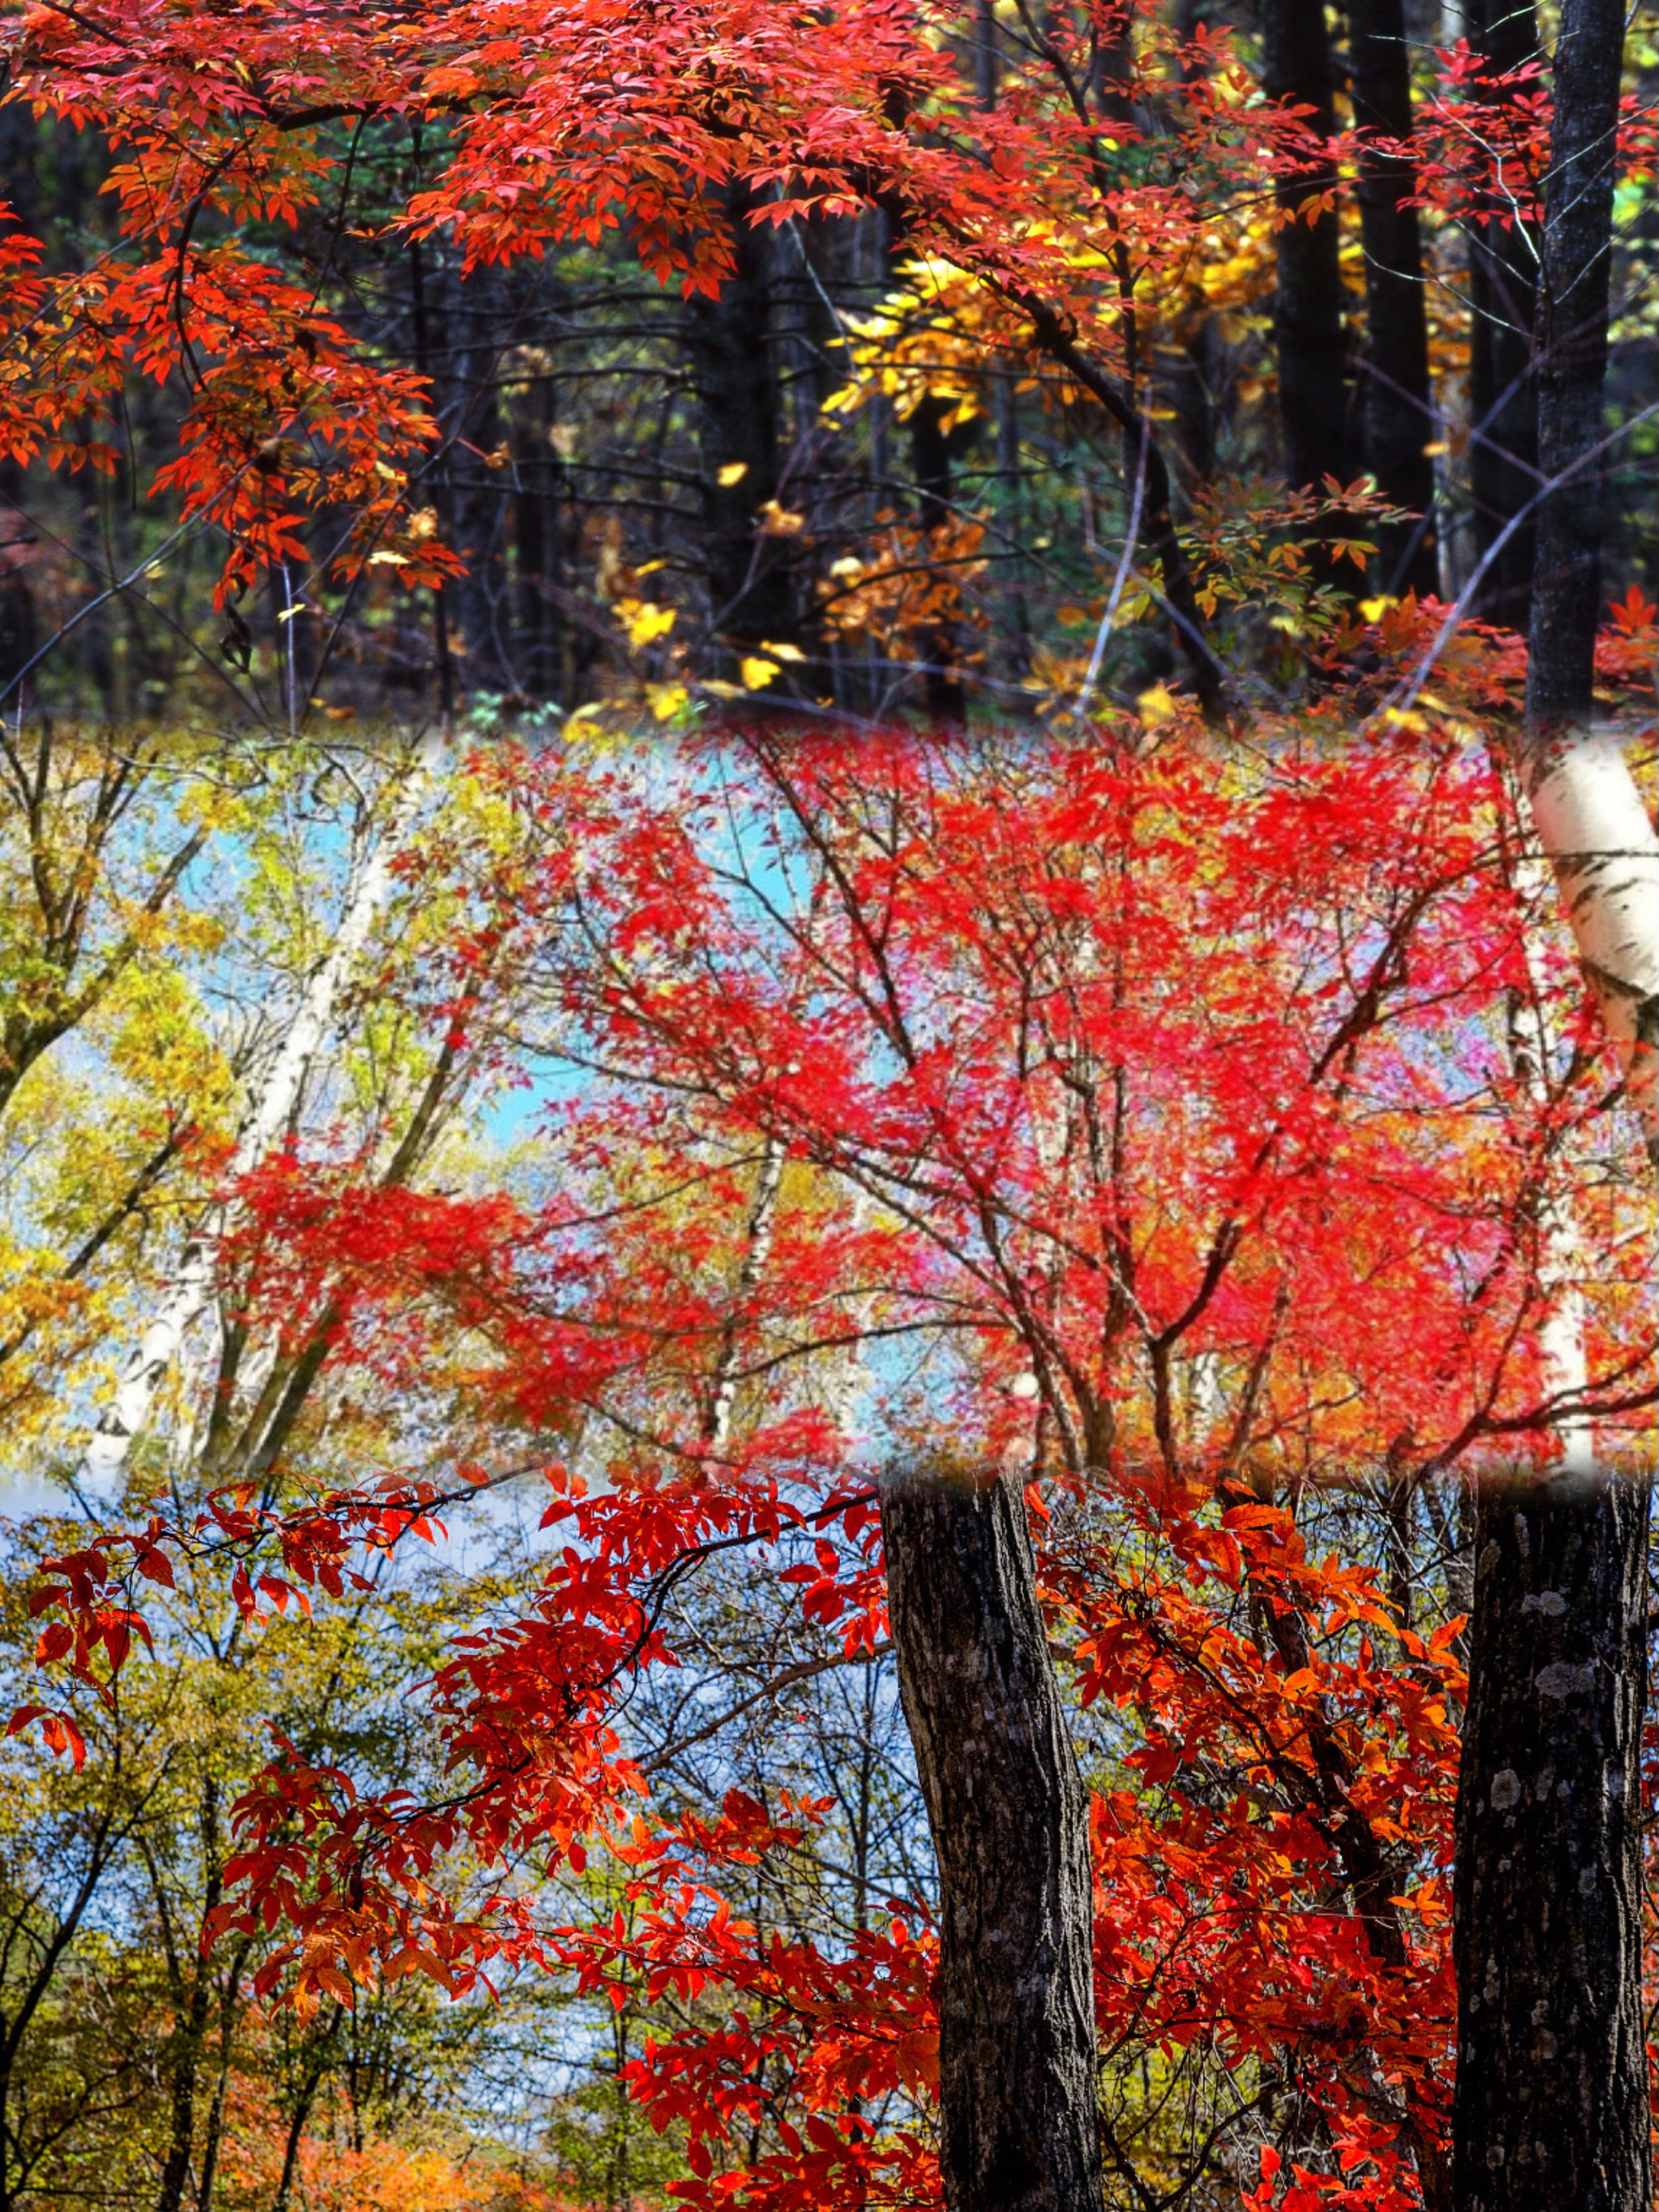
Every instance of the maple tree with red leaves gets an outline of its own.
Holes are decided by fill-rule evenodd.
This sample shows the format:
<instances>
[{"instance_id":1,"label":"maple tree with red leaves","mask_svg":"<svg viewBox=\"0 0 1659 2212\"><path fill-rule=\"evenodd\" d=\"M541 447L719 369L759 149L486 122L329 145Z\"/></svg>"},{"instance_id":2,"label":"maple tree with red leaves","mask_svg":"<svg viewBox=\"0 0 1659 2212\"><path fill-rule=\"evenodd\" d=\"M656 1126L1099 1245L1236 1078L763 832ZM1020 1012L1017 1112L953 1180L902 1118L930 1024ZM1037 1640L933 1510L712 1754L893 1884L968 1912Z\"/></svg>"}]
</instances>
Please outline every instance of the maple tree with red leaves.
<instances>
[{"instance_id":1,"label":"maple tree with red leaves","mask_svg":"<svg viewBox=\"0 0 1659 2212\"><path fill-rule=\"evenodd\" d=\"M219 1668L375 1618L393 1643L422 1570L534 1482L546 1499L516 1574L468 1598L403 1677L429 1738L419 1759L275 1699L268 1763L202 1785L191 1929L143 1844L170 1964L172 2100L159 2212L210 2211L241 1999L296 2039L276 2208L328 2162L308 2126L335 2038L426 1983L460 2008L544 1978L616 2031L611 2070L671 2159L644 2187L694 2207L944 2203L952 2212L1235 2205L1634 2211L1650 2194L1643 1875L1659 855L1645 785L1654 638L1642 523L1603 520L1652 409L1607 413L1638 257L1615 224L1614 186L1651 184L1654 125L1608 0L1571 0L1547 62L1528 9L1409 64L1403 10L1366 0L1336 50L1322 5L1267 0L1249 23L1181 7L622 5L53 4L6 16L7 120L60 169L82 135L99 149L104 228L52 226L25 176L0 242L0 495L82 484L43 642L31 537L0 547L18 949L7 939L4 1075L28 1109L66 1038L149 1103L80 1194L33 1196L0 1359L65 1461L82 1525L46 1555L27 1598L37 1674L10 1726L93 1786L130 1701L191 1641ZM158 621L173 635L157 698L232 695L245 736L58 732L78 632L115 726ZM1115 545L1081 477L1055 509L1098 564L1034 633L1033 449L1100 459ZM15 2053L137 1810L109 1814L0 2056L0 2204L12 2204ZM860 1680L861 1778L727 1747ZM225 1047L198 1012L281 943L288 1027ZM425 734L339 744L380 655ZM245 874L258 921L191 915L179 890L204 850ZM650 432L581 457L616 420L617 364L665 394ZM534 1166L457 1133L529 1089ZM318 822L333 896L319 952L292 856ZM155 586L207 552L216 642ZM562 357L593 270L611 329L586 370ZM874 1745L891 1726L888 1864L870 1858ZM137 823L174 851L124 877L112 855ZM454 2166L399 2166L389 2187L459 2189ZM344 2191L380 2172L357 2117ZM125 1355L98 1364L88 1280ZM217 2091L205 2092L212 1986L223 2017ZM1274 453L1231 483L1219 441ZM159 1188L173 1259L144 1252Z\"/></svg>"},{"instance_id":2,"label":"maple tree with red leaves","mask_svg":"<svg viewBox=\"0 0 1659 2212\"><path fill-rule=\"evenodd\" d=\"M1606 1164L1607 1059L1575 1003L1574 967L1514 867L1515 797L1485 755L1411 736L1245 757L1192 738L984 751L947 742L762 738L615 768L560 752L491 752L472 771L521 829L509 867L485 867L489 839L439 834L422 895L483 902L457 968L524 948L581 1091L549 1122L541 1200L374 1191L349 1161L286 1152L244 1181L223 1252L246 1326L410 1394L456 1333L483 1422L581 1440L544 1462L550 1549L532 1606L457 1641L427 1693L453 1782L440 1801L376 1791L288 1740L246 1799L213 1936L286 1925L259 1978L301 2011L416 1973L462 1993L526 1960L647 2008L673 1996L695 2023L647 2041L627 2078L655 2124L684 2131L689 2203L915 2201L992 2202L997 2177L953 2169L952 2103L1013 2125L995 2084L1016 2039L1053 2073L1038 2013L997 1975L995 1916L957 1927L949 1884L834 1943L763 1933L732 1894L750 1869L810 1845L826 1802L734 1790L715 1806L656 1802L626 1717L641 1684L680 1668L672 1597L732 1550L771 1559L832 1664L893 1646L942 1868L974 1770L970 1658L949 1650L967 1598L931 1620L961 1528L997 1515L995 1575L1025 1590L1026 1650L999 1694L1072 1711L1001 1810L1035 1825L979 1838L992 1887L1080 1883L1077 1986L1092 1993L1084 2181L1100 2191L1094 2052L1206 2070L1225 2087L1212 2140L1172 2154L1187 2194L1291 2100L1330 2148L1251 2201L1402 2206L1447 2197L1453 2003L1448 1930L1462 1623L1414 1627L1411 1589L1341 1540L1356 1497L1408 1516L1445 1478L1564 1450L1591 1423L1604 1459L1638 1461L1651 1434L1652 1348L1643 1316L1652 1222L1640 1185ZM281 1497L244 1482L46 1565L36 1598L44 1659L108 1695L144 1634L141 1589L221 1562L247 1625L369 1584L374 1555L424 1538L504 1471L485 1456L433 1480ZM1563 1389L1547 1223L1565 1206L1603 1255L1582 1317L1582 1373ZM628 1899L602 1919L550 1924L531 1869L584 1871L603 1852ZM1543 1115L1513 1038L1522 1018L1563 1025ZM462 1908L444 1869L462 1848L496 1876ZM1108 1714L1086 1795L1068 1731ZM1098 2143L1122 2178L1138 2154L1105 2120ZM1071 2118L1053 2103L1034 2148L1046 2155Z\"/></svg>"}]
</instances>

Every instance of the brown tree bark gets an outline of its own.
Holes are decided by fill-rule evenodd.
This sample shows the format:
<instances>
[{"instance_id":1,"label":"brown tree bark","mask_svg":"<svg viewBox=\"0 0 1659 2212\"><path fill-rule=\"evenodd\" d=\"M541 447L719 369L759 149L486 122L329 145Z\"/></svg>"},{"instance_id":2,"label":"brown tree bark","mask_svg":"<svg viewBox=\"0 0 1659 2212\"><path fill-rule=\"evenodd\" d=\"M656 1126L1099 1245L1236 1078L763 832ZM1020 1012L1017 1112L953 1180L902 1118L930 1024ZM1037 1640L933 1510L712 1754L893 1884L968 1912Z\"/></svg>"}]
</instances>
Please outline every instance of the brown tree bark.
<instances>
[{"instance_id":1,"label":"brown tree bark","mask_svg":"<svg viewBox=\"0 0 1659 2212\"><path fill-rule=\"evenodd\" d=\"M903 1700L939 1868L940 2162L947 2212L1103 2212L1092 1984L1092 1894L1085 1803L1036 1601L1034 1559L1020 1480L1009 1475L986 1485L945 1475L894 1481L882 1498L890 1613Z\"/></svg>"},{"instance_id":2,"label":"brown tree bark","mask_svg":"<svg viewBox=\"0 0 1659 2212\"><path fill-rule=\"evenodd\" d=\"M1404 203L1416 187L1415 165L1408 159L1366 149L1362 139L1357 190L1365 264L1367 335L1363 401L1367 462L1386 498L1427 519L1427 527L1408 523L1379 529L1378 581L1389 591L1431 594L1437 590L1438 568L1431 514L1435 477L1428 452L1433 425L1421 240L1416 209ZM1413 125L1403 0L1349 0L1352 94L1355 123L1362 133L1396 141L1409 140Z\"/></svg>"},{"instance_id":3,"label":"brown tree bark","mask_svg":"<svg viewBox=\"0 0 1659 2212\"><path fill-rule=\"evenodd\" d=\"M1356 472L1352 431L1337 216L1322 212L1311 223L1296 212L1312 196L1336 186L1335 163L1280 179L1275 190L1280 210L1293 216L1277 234L1273 324L1285 475L1292 487L1320 486L1328 474L1347 484ZM1323 0L1262 0L1263 90L1272 100L1311 109L1306 125L1322 142L1335 135L1333 67Z\"/></svg>"},{"instance_id":4,"label":"brown tree bark","mask_svg":"<svg viewBox=\"0 0 1659 2212\"><path fill-rule=\"evenodd\" d=\"M453 424L458 438L448 471L457 550L466 565L453 592L465 658L465 688L503 691L508 687L512 611L507 586L508 480L500 462L506 439L498 392L503 349L514 325L507 275L499 268L482 265L467 273L458 266L441 270L440 377L447 365L446 428Z\"/></svg>"},{"instance_id":5,"label":"brown tree bark","mask_svg":"<svg viewBox=\"0 0 1659 2212\"><path fill-rule=\"evenodd\" d=\"M1555 105L1535 321L1538 466L1546 490L1538 512L1526 717L1535 731L1584 725L1591 714L1595 636L1600 605L1602 466L1585 459L1601 441L1607 349L1614 158L1624 27L1620 0L1564 0L1554 64Z\"/></svg>"},{"instance_id":6,"label":"brown tree bark","mask_svg":"<svg viewBox=\"0 0 1659 2212\"><path fill-rule=\"evenodd\" d=\"M1489 203L1490 220L1474 226L1470 236L1471 357L1469 397L1474 439L1469 463L1477 547L1485 557L1510 520L1534 497L1538 483L1535 391L1532 380L1533 324L1538 242L1532 227L1516 218L1501 191ZM1538 36L1532 0L1471 0L1467 13L1470 40L1493 77L1515 70L1537 55ZM1480 617L1525 632L1528 628L1534 547L1534 523L1522 522L1494 557L1476 603Z\"/></svg>"},{"instance_id":7,"label":"brown tree bark","mask_svg":"<svg viewBox=\"0 0 1659 2212\"><path fill-rule=\"evenodd\" d=\"M1454 2128L1457 2212L1650 2212L1652 2185L1641 1984L1641 1893L1637 1817L1645 1675L1647 1491L1634 1483L1531 1479L1489 1489L1479 1504L1469 1690L1456 1819L1455 1954L1459 1991L1459 2046Z\"/></svg>"},{"instance_id":8,"label":"brown tree bark","mask_svg":"<svg viewBox=\"0 0 1659 2212\"><path fill-rule=\"evenodd\" d=\"M931 540L950 524L952 504L951 442L943 427L949 404L931 392L925 395L908 420L912 478L915 486L917 522ZM951 623L942 621L923 630L919 640L925 658L924 688L929 721L939 726L960 726L966 720L966 696L957 666L958 646Z\"/></svg>"},{"instance_id":9,"label":"brown tree bark","mask_svg":"<svg viewBox=\"0 0 1659 2212\"><path fill-rule=\"evenodd\" d=\"M757 520L761 508L778 496L780 406L775 356L771 339L770 248L768 235L748 221L753 202L746 187L736 183L726 191L726 211L736 267L716 299L696 295L684 306L682 329L690 359L696 404L709 613L714 635L731 647L792 640L796 619L783 537L765 535Z\"/></svg>"},{"instance_id":10,"label":"brown tree bark","mask_svg":"<svg viewBox=\"0 0 1659 2212\"><path fill-rule=\"evenodd\" d=\"M568 477L556 416L559 398L556 357L546 347L526 347L520 362L531 373L526 383L511 385L507 409L512 459L511 485L513 572L511 659L514 690L533 700L556 700L568 708L567 625L562 605L569 550L567 541ZM537 327L539 288L524 283L515 313L525 327ZM568 309L562 286L555 283L550 303L555 313Z\"/></svg>"},{"instance_id":11,"label":"brown tree bark","mask_svg":"<svg viewBox=\"0 0 1659 2212\"><path fill-rule=\"evenodd\" d=\"M214 1991L213 1976L198 1940L191 1960L181 1954L170 1920L164 1883L155 1863L145 1855L153 1879L177 2021L173 2042L169 2147L163 2161L155 2212L180 2212L195 2148L197 2088ZM210 1772L204 1778L199 1814L200 1835L207 1875L201 1919L205 1931L222 1895L222 1854L217 1778Z\"/></svg>"},{"instance_id":12,"label":"brown tree bark","mask_svg":"<svg viewBox=\"0 0 1659 2212\"><path fill-rule=\"evenodd\" d=\"M409 251L411 348L419 374L428 381L431 403L435 412L442 405L435 384L428 301L428 283L421 240L410 239ZM441 585L433 592L433 668L436 678L440 712L446 728L453 721L456 701L455 672L449 629L449 611L446 588ZM438 509L447 539L453 544L453 505L449 495L449 474L447 447L441 447L434 477ZM418 165L420 148L418 131L415 137L413 157Z\"/></svg>"}]
</instances>

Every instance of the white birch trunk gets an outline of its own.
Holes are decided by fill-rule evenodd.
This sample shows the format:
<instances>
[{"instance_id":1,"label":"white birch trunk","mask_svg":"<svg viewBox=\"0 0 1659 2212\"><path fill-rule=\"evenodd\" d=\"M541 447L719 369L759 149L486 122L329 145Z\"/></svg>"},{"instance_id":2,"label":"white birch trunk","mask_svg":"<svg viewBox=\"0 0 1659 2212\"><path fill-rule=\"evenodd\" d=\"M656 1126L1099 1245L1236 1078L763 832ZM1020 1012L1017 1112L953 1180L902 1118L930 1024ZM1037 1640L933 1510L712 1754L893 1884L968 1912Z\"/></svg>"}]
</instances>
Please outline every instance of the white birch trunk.
<instances>
[{"instance_id":1,"label":"white birch trunk","mask_svg":"<svg viewBox=\"0 0 1659 2212\"><path fill-rule=\"evenodd\" d=\"M260 1165L275 1149L299 1101L307 1077L326 1037L344 983L391 894L392 861L404 845L441 757L441 740L436 737L422 741L386 829L356 870L332 945L309 979L292 1024L243 1121L224 1182L233 1184ZM82 1469L85 1477L106 1485L124 1467L134 1440L148 1426L160 1388L178 1359L185 1334L212 1297L218 1245L230 1218L231 1206L222 1201L212 1206L187 1240L165 1298L120 1373L113 1395L87 1446Z\"/></svg>"},{"instance_id":2,"label":"white birch trunk","mask_svg":"<svg viewBox=\"0 0 1659 2212\"><path fill-rule=\"evenodd\" d=\"M857 1441L857 1417L860 1400L871 1392L872 1379L862 1332L873 1322L877 1301L867 1292L849 1298L837 1309L850 1340L831 1355L819 1391L823 1408L849 1446ZM860 1185L842 1181L841 1187L849 1202L853 1234L860 1235L869 1221L872 1207L870 1194Z\"/></svg>"},{"instance_id":3,"label":"white birch trunk","mask_svg":"<svg viewBox=\"0 0 1659 2212\"><path fill-rule=\"evenodd\" d=\"M1542 1159L1535 1223L1538 1238L1538 1291L1542 1308L1538 1341L1540 1395L1547 1405L1581 1406L1589 1389L1583 1242L1576 1214L1562 1184L1553 1155ZM1550 980L1539 927L1548 890L1547 867L1537 844L1528 838L1511 872L1526 917L1524 948L1529 988L1512 1008L1510 1031L1511 1058L1534 1110L1540 1116L1548 1112L1554 1038L1549 1015ZM1567 1409L1552 1423L1563 1449L1559 1475L1589 1475L1595 1471L1593 1422L1586 1413Z\"/></svg>"},{"instance_id":4,"label":"white birch trunk","mask_svg":"<svg viewBox=\"0 0 1659 2212\"><path fill-rule=\"evenodd\" d=\"M737 1390L737 1352L743 1315L756 1296L771 1254L786 1151L781 1139L769 1135L765 1141L745 1234L745 1248L733 1295L733 1313L722 1334L704 1426L704 1440L714 1453L723 1453L729 1440Z\"/></svg>"},{"instance_id":5,"label":"white birch trunk","mask_svg":"<svg viewBox=\"0 0 1659 2212\"><path fill-rule=\"evenodd\" d=\"M1555 872L1583 971L1626 1072L1628 1095L1638 1113L1649 1156L1659 1166L1659 837L1618 742L1581 734L1530 742L1522 752L1522 779L1537 837Z\"/></svg>"}]
</instances>

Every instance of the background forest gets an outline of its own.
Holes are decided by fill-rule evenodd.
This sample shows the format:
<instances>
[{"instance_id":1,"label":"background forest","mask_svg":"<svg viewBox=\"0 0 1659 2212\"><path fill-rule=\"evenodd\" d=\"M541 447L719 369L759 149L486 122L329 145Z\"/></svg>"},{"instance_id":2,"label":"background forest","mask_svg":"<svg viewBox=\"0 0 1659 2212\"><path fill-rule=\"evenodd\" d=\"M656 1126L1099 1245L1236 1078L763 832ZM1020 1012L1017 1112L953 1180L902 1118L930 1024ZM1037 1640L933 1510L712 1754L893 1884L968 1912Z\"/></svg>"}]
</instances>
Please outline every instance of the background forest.
<instances>
[{"instance_id":1,"label":"background forest","mask_svg":"<svg viewBox=\"0 0 1659 2212\"><path fill-rule=\"evenodd\" d=\"M1528 7L1462 14L1395 0L1036 11L988 1L967 18L932 17L912 52L867 61L900 106L926 100L962 176L878 176L849 130L805 185L706 177L707 151L684 139L684 206L653 172L675 155L672 23L651 46L646 123L605 111L604 21L549 132L578 149L532 220L486 218L489 161L561 157L467 137L449 79L416 100L410 67L473 82L476 115L509 98L447 20L412 33L410 56L343 41L325 11L294 19L294 100L340 109L264 144L226 58L246 28L234 10L185 11L168 34L209 137L153 82L131 87L65 15L21 18L18 95L0 109L0 173L16 228L41 254L10 265L0 678L10 706L194 725L201 716L276 727L465 712L476 729L551 729L571 713L678 731L743 695L841 715L1019 721L1143 696L1177 673L1182 650L1144 560L1172 513L1201 613L1239 700L1279 711L1337 672L1362 712L1401 641L1376 629L1389 599L1432 595L1526 635L1539 479L1533 320L1555 16ZM1654 18L1638 6L1624 46L1625 122L1613 223L1605 454L1572 495L1599 510L1608 602L1659 595L1655 530ZM1030 193L1018 281L981 263ZM1114 371L1118 412L1103 405L1060 324ZM1157 435L1145 470L1126 457L1124 407ZM1038 336L1009 307L1024 285L1060 320ZM346 83L373 64L405 71L363 105ZM797 118L776 85L778 134L837 127Z\"/></svg>"},{"instance_id":2,"label":"background forest","mask_svg":"<svg viewBox=\"0 0 1659 2212\"><path fill-rule=\"evenodd\" d=\"M1417 2203L1411 2164L1448 2114L1453 1801L1480 1468L1584 1451L1638 1467L1652 1449L1651 1208L1637 1118L1610 1097L1547 875L1513 843L1512 793L1480 748L1401 738L1241 748L1164 729L1127 743L774 739L536 745L9 737L5 1305L7 1742L0 2055L9 2201L246 2208L652 2204L672 2182L762 2205L931 2201L936 1863L897 1689L872 1492L894 1464L964 1454L1030 1466L1046 1632L1092 1812L1101 2105L1111 2203L1238 2205L1285 2161L1358 2207Z\"/></svg>"},{"instance_id":3,"label":"background forest","mask_svg":"<svg viewBox=\"0 0 1659 2212\"><path fill-rule=\"evenodd\" d=\"M1656 20L1597 1L1437 14L1413 0L981 1L966 9L699 0L331 7L325 0L115 0L0 13L0 2212L877 2211L1636 2212L1647 2203L1655 1923L1646 1487L1654 1453L1656 412Z\"/></svg>"}]
</instances>

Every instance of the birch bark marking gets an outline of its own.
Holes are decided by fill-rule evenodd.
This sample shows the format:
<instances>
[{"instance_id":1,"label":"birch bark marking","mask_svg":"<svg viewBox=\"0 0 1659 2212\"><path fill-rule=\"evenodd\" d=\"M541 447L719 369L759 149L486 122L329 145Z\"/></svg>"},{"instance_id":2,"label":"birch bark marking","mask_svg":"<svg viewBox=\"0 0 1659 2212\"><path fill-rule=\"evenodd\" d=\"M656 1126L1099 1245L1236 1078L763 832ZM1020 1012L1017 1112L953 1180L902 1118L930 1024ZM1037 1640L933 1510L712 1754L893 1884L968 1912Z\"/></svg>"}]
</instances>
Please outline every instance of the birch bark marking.
<instances>
[{"instance_id":1,"label":"birch bark marking","mask_svg":"<svg viewBox=\"0 0 1659 2212\"><path fill-rule=\"evenodd\" d=\"M1558 487L1541 501L1521 771L1540 842L1553 864L1587 978L1626 1069L1650 1158L1659 1165L1659 1132L1655 1124L1659 979L1659 839L1618 744L1591 735L1595 641L1600 600L1600 478L1580 465L1601 439L1607 340L1614 154L1624 23L1621 0L1565 0L1555 57L1555 105L1539 295L1539 468Z\"/></svg>"},{"instance_id":2,"label":"birch bark marking","mask_svg":"<svg viewBox=\"0 0 1659 2212\"><path fill-rule=\"evenodd\" d=\"M939 1865L941 2170L946 2212L1103 2212L1091 1952L1093 1905L1086 1803L1041 1617L1021 1475L1013 1470L987 1485L952 1475L896 1478L884 1487L881 1508L891 1629L901 1689Z\"/></svg>"},{"instance_id":3,"label":"birch bark marking","mask_svg":"<svg viewBox=\"0 0 1659 2212\"><path fill-rule=\"evenodd\" d=\"M781 1139L770 1135L765 1139L746 1227L744 1255L734 1288L732 1305L720 1336L703 1427L703 1440L714 1454L723 1453L729 1440L738 1383L737 1359L740 1330L758 1289L771 1252L786 1152Z\"/></svg>"},{"instance_id":4,"label":"birch bark marking","mask_svg":"<svg viewBox=\"0 0 1659 2212\"><path fill-rule=\"evenodd\" d=\"M1659 1167L1659 839L1622 751L1613 739L1536 732L1522 749L1522 774L1538 840L1553 864L1585 975L1624 1066L1630 1097L1641 1115L1648 1155Z\"/></svg>"},{"instance_id":5,"label":"birch bark marking","mask_svg":"<svg viewBox=\"0 0 1659 2212\"><path fill-rule=\"evenodd\" d=\"M1583 1285L1585 1249L1577 1214L1546 1157L1540 1163L1535 1218L1538 1235L1538 1289L1544 1310L1539 1330L1540 1394L1545 1403L1571 1405L1583 1399L1589 1380ZM1549 887L1547 866L1534 836L1525 840L1511 866L1512 884L1528 918L1523 948L1529 984L1525 996L1516 994L1510 1017L1510 1054L1533 1111L1542 1116L1550 1106L1550 1072L1559 1047L1549 1017L1549 984L1541 939L1533 918L1543 915ZM1586 1414L1567 1412L1555 1424L1562 1445L1560 1474L1585 1477L1595 1472L1593 1423Z\"/></svg>"},{"instance_id":6,"label":"birch bark marking","mask_svg":"<svg viewBox=\"0 0 1659 2212\"><path fill-rule=\"evenodd\" d=\"M441 738L422 739L387 827L356 872L339 927L328 953L313 970L280 1050L242 1125L224 1180L230 1185L258 1167L279 1141L333 1016L344 982L391 893L392 860L404 844L442 754ZM178 1357L186 1332L207 1305L213 1289L217 1245L230 1219L231 1206L222 1200L210 1207L185 1244L168 1294L121 1372L112 1398L87 1446L82 1472L104 1482L123 1468L133 1442L148 1425L159 1388Z\"/></svg>"}]
</instances>

